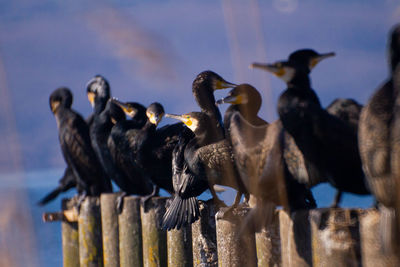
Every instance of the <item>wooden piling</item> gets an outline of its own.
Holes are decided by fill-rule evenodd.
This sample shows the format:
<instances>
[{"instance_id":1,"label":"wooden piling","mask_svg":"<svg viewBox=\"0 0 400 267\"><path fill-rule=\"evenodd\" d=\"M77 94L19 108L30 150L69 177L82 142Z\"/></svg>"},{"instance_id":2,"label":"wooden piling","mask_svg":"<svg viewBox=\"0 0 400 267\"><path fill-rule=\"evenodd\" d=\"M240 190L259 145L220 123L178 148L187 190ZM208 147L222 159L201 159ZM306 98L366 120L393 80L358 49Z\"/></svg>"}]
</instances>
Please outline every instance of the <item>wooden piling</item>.
<instances>
[{"instance_id":1,"label":"wooden piling","mask_svg":"<svg viewBox=\"0 0 400 267\"><path fill-rule=\"evenodd\" d=\"M62 240L63 262L63 267L74 267L79 266L79 245L78 222L69 222L65 220L61 222ZM61 207L63 211L73 209L76 203L75 199L73 198L71 199L63 199L62 202L62 207Z\"/></svg>"},{"instance_id":2,"label":"wooden piling","mask_svg":"<svg viewBox=\"0 0 400 267\"><path fill-rule=\"evenodd\" d=\"M213 200L210 200L206 202L201 201L199 209L200 209L200 217L197 221L192 224L192 238L193 260L193 266L198 267L198 266L205 267L214 267L218 266L217 242L216 239L216 227L215 218L216 210L214 205Z\"/></svg>"},{"instance_id":3,"label":"wooden piling","mask_svg":"<svg viewBox=\"0 0 400 267\"><path fill-rule=\"evenodd\" d=\"M362 265L366 267L373 267L377 266L384 267L391 267L400 266L400 262L398 256L395 255L395 253L388 254L384 254L381 240L379 227L380 221L380 213L375 209L367 209L363 214L360 219L360 241L361 245Z\"/></svg>"},{"instance_id":4,"label":"wooden piling","mask_svg":"<svg viewBox=\"0 0 400 267\"><path fill-rule=\"evenodd\" d=\"M167 266L167 254L166 231L161 229L161 224L162 218L165 212L165 206L167 198L163 197L153 197L147 201L145 207L141 207L142 232L143 248L143 264L145 267L162 266Z\"/></svg>"},{"instance_id":5,"label":"wooden piling","mask_svg":"<svg viewBox=\"0 0 400 267\"><path fill-rule=\"evenodd\" d=\"M293 266L300 267L312 266L311 232L308 216L309 210L293 212L290 216L285 210L280 210L279 212L280 232L281 245L282 267L291 267Z\"/></svg>"},{"instance_id":6,"label":"wooden piling","mask_svg":"<svg viewBox=\"0 0 400 267\"><path fill-rule=\"evenodd\" d=\"M168 261L168 266L181 267L189 267L193 266L192 241L192 236L191 225L183 227L179 230L174 229L167 232L167 239Z\"/></svg>"},{"instance_id":7,"label":"wooden piling","mask_svg":"<svg viewBox=\"0 0 400 267\"><path fill-rule=\"evenodd\" d=\"M323 209L318 209L310 211L310 220L312 232L313 266L318 266L331 267L338 266L361 266L360 236L359 231L359 216L363 211L359 209L332 209L327 208Z\"/></svg>"},{"instance_id":8,"label":"wooden piling","mask_svg":"<svg viewBox=\"0 0 400 267\"><path fill-rule=\"evenodd\" d=\"M103 259L105 267L116 267L120 266L119 245L118 215L118 212L116 206L116 201L119 194L117 193L110 193L106 194L102 194L100 198L101 208L101 221L102 229L103 251Z\"/></svg>"},{"instance_id":9,"label":"wooden piling","mask_svg":"<svg viewBox=\"0 0 400 267\"><path fill-rule=\"evenodd\" d=\"M119 226L119 236L120 264L121 267L138 266L143 266L143 260L142 237L142 228L140 214L140 197L128 196L124 197L123 204L123 208L121 213L118 218Z\"/></svg>"},{"instance_id":10,"label":"wooden piling","mask_svg":"<svg viewBox=\"0 0 400 267\"><path fill-rule=\"evenodd\" d=\"M216 215L216 227L218 250L218 266L228 266L233 267L250 266L257 266L257 259L254 233L248 233L243 230L244 225L242 224L246 215L251 210L248 208L238 207L233 210L231 214L221 217L221 212L225 212L227 208L223 208L218 211Z\"/></svg>"},{"instance_id":11,"label":"wooden piling","mask_svg":"<svg viewBox=\"0 0 400 267\"><path fill-rule=\"evenodd\" d=\"M79 239L79 250L80 266L83 267L90 266L90 267L94 266L99 267L103 266L102 239L101 224L101 220L100 201L98 197L86 197L84 201L82 202L78 219Z\"/></svg>"},{"instance_id":12,"label":"wooden piling","mask_svg":"<svg viewBox=\"0 0 400 267\"><path fill-rule=\"evenodd\" d=\"M258 267L277 267L281 266L281 247L279 225L279 212L280 211L276 210L273 220L271 224L265 227L258 233L255 234L256 241L257 257Z\"/></svg>"}]
</instances>

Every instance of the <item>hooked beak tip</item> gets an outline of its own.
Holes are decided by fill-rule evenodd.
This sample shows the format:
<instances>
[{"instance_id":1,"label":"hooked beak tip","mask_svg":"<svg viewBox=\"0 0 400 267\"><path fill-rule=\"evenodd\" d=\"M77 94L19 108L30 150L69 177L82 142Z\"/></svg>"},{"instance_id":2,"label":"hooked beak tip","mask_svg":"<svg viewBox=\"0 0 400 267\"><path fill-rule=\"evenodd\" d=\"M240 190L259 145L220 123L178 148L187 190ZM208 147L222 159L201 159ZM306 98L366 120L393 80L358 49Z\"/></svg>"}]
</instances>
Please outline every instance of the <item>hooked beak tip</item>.
<instances>
[{"instance_id":1,"label":"hooked beak tip","mask_svg":"<svg viewBox=\"0 0 400 267\"><path fill-rule=\"evenodd\" d=\"M336 56L336 53L334 52L328 52L330 53L323 54L321 58L322 58L322 59Z\"/></svg>"}]
</instances>

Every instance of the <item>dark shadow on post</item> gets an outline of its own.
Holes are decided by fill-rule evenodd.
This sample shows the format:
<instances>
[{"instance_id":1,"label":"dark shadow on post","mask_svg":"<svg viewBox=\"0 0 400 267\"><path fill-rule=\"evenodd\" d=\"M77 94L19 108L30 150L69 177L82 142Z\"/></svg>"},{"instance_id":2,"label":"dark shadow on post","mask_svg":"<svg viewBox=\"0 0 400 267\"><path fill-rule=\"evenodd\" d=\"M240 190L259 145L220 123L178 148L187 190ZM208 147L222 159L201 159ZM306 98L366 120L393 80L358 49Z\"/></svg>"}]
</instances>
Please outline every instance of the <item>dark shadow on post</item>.
<instances>
[{"instance_id":1,"label":"dark shadow on post","mask_svg":"<svg viewBox=\"0 0 400 267\"><path fill-rule=\"evenodd\" d=\"M285 210L280 210L279 213L281 246L282 266L288 267L294 266L298 267L307 266L312 266L311 232L309 220L308 218L309 212L308 210L304 210L293 212L290 217Z\"/></svg>"},{"instance_id":2,"label":"dark shadow on post","mask_svg":"<svg viewBox=\"0 0 400 267\"><path fill-rule=\"evenodd\" d=\"M218 260L217 247L216 234L215 213L216 215L215 206L212 199L206 202L200 202L200 219L192 224L192 238L193 260L193 266L212 267L218 266Z\"/></svg>"},{"instance_id":3,"label":"dark shadow on post","mask_svg":"<svg viewBox=\"0 0 400 267\"><path fill-rule=\"evenodd\" d=\"M61 225L62 237L63 264L64 267L74 267L79 266L79 242L78 223L74 222L62 221ZM76 198L70 199L62 199L62 210L68 210L73 209L76 204Z\"/></svg>"}]
</instances>

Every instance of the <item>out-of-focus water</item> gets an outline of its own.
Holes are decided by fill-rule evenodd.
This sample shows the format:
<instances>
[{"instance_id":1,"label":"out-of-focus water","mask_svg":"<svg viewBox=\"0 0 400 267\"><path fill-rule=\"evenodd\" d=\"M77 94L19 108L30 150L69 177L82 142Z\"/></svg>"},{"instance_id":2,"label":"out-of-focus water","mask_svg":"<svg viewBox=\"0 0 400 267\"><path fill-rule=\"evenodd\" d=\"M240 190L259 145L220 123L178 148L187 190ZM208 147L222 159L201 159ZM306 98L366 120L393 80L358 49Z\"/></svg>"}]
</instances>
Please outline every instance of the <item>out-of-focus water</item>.
<instances>
[{"instance_id":1,"label":"out-of-focus water","mask_svg":"<svg viewBox=\"0 0 400 267\"><path fill-rule=\"evenodd\" d=\"M51 223L45 223L41 220L43 212L60 211L62 197L70 197L74 195L75 191L71 190L44 207L37 206L36 203L47 193L57 185L58 180L64 172L61 168L56 170L49 170L30 172L22 175L23 181L17 183L11 174L1 176L5 178L0 190L7 190L8 187L22 187L26 190L30 208L32 213L39 266L46 267L62 266L61 231L61 225L59 222ZM314 195L319 207L329 206L333 200L335 192L333 188L327 184L322 184L313 189ZM342 200L342 207L356 207L367 208L372 206L374 199L370 196L358 196L351 194L344 194ZM234 190L229 189L220 195L223 200L228 204L232 203L235 194ZM210 198L210 194L206 193L201 196L201 199L205 199Z\"/></svg>"}]
</instances>

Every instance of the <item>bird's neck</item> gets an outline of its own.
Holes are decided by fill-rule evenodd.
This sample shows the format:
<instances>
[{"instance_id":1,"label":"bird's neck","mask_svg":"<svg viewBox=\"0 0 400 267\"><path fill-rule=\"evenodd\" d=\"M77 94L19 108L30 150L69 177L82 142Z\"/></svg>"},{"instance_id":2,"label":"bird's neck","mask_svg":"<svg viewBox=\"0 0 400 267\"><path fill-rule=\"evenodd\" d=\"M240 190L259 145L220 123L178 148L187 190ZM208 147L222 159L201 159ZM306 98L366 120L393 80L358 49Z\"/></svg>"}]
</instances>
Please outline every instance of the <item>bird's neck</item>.
<instances>
[{"instance_id":1,"label":"bird's neck","mask_svg":"<svg viewBox=\"0 0 400 267\"><path fill-rule=\"evenodd\" d=\"M108 98L98 97L95 98L94 107L94 112L95 114L99 114L104 110L108 100Z\"/></svg>"},{"instance_id":2,"label":"bird's neck","mask_svg":"<svg viewBox=\"0 0 400 267\"><path fill-rule=\"evenodd\" d=\"M257 115L259 110L259 107L260 106L249 103L245 105L239 105L238 104L237 109L240 113L249 123L254 124L254 123L258 117Z\"/></svg>"},{"instance_id":3,"label":"bird's neck","mask_svg":"<svg viewBox=\"0 0 400 267\"><path fill-rule=\"evenodd\" d=\"M54 115L56 120L57 126L59 128L61 124L66 117L66 115L70 109L66 108L67 107L60 106L57 110Z\"/></svg>"},{"instance_id":4,"label":"bird's neck","mask_svg":"<svg viewBox=\"0 0 400 267\"><path fill-rule=\"evenodd\" d=\"M142 128L142 130L150 132L154 132L155 131L157 126L149 121L148 119Z\"/></svg>"},{"instance_id":5,"label":"bird's neck","mask_svg":"<svg viewBox=\"0 0 400 267\"><path fill-rule=\"evenodd\" d=\"M202 84L198 84L194 86L193 87L193 94L195 98L196 101L201 109L201 111L205 113L210 116L210 118L216 122L218 124L217 127L219 132L223 133L222 124L222 117L220 112L216 104L215 103L215 98L213 94L213 91L209 89L206 85Z\"/></svg>"},{"instance_id":6,"label":"bird's neck","mask_svg":"<svg viewBox=\"0 0 400 267\"><path fill-rule=\"evenodd\" d=\"M311 89L311 82L309 78L308 74L304 73L296 73L296 74L291 81L287 83L289 89Z\"/></svg>"}]
</instances>

